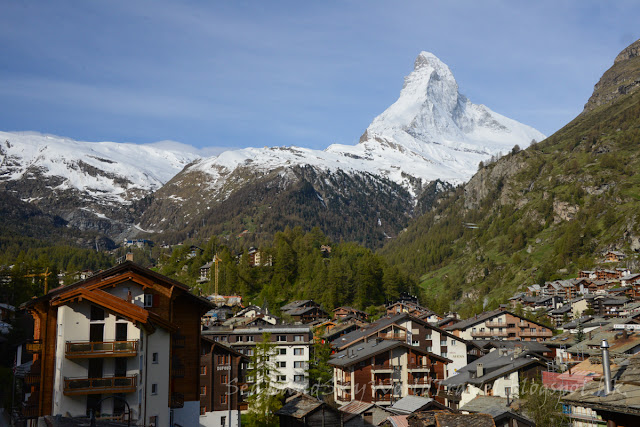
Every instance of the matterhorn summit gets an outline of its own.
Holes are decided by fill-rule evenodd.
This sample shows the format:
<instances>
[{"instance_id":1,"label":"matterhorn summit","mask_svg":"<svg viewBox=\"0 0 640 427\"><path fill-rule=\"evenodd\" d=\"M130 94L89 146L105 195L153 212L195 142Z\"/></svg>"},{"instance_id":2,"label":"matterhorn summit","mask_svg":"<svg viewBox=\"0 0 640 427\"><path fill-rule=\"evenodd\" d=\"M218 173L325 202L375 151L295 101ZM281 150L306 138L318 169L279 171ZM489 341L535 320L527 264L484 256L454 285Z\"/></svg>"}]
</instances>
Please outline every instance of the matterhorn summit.
<instances>
[{"instance_id":1,"label":"matterhorn summit","mask_svg":"<svg viewBox=\"0 0 640 427\"><path fill-rule=\"evenodd\" d=\"M535 129L496 113L483 105L474 104L459 92L458 85L449 67L431 53L421 52L416 59L413 72L406 78L398 100L373 121L362 136L359 145L350 149L343 146L332 146L328 150L333 152L344 151L363 151L370 154L377 164L385 164L381 172L398 182L407 185L408 181L402 177L408 174L425 182L438 179L453 184L465 182L474 174L480 161L508 152L516 145L527 147L533 139L539 141L546 137Z\"/></svg>"},{"instance_id":2,"label":"matterhorn summit","mask_svg":"<svg viewBox=\"0 0 640 427\"><path fill-rule=\"evenodd\" d=\"M237 167L250 164L253 171L272 171L277 168L298 165L307 165L328 170L360 171L382 176L406 187L414 196L418 196L423 185L435 180L456 184L464 183L474 174L480 161L508 152L516 145L527 147L533 139L538 141L546 137L539 131L496 113L483 105L474 104L459 92L457 83L449 67L431 53L421 52L415 61L414 70L406 78L398 100L372 121L356 146L335 144L322 151L293 147L251 148L225 153L215 158L203 159L195 164L192 169L211 174L213 187L221 188L224 177Z\"/></svg>"}]
</instances>

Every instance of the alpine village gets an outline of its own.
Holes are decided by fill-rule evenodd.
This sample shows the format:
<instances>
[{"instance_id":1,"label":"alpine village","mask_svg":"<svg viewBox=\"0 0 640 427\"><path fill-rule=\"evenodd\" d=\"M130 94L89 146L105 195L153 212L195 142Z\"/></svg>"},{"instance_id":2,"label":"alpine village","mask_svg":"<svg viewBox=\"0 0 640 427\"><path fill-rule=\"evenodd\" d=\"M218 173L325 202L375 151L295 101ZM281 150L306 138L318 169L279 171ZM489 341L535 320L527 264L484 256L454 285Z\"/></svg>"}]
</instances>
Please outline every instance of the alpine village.
<instances>
[{"instance_id":1,"label":"alpine village","mask_svg":"<svg viewBox=\"0 0 640 427\"><path fill-rule=\"evenodd\" d=\"M0 390L4 417L14 426L500 426L640 426L640 86L640 40L620 52L598 83L580 115L550 137L498 115L463 98L448 67L431 53L420 53L396 103L372 122L356 147L333 146L315 158L352 161L343 169L312 162L309 152L293 147L238 150L237 158L182 158L179 168L157 187L138 187L135 179L115 172L119 159L66 147L71 140L3 132L0 145L0 188L2 223L0 230ZM474 170L457 181L441 171L456 169L446 163L436 177L404 140L446 128L422 119L438 107L442 112L451 98L457 109L448 119L482 108L482 119L468 119L478 129L512 133L508 148L474 163ZM48 168L52 147L67 152L68 170ZM77 175L110 185L78 186ZM152 154L130 153L132 167L145 168L136 164ZM396 119L416 127L399 136ZM422 120L397 115L402 104ZM276 165L272 158L299 159Z\"/></svg>"}]
</instances>

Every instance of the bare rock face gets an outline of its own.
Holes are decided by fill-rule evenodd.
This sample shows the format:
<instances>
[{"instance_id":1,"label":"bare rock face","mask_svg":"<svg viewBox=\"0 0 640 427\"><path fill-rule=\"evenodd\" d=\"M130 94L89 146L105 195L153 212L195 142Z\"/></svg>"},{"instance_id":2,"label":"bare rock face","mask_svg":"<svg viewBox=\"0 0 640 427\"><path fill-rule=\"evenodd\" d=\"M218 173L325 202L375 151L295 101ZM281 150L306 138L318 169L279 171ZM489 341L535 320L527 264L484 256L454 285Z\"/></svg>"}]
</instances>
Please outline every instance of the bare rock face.
<instances>
[{"instance_id":1,"label":"bare rock face","mask_svg":"<svg viewBox=\"0 0 640 427\"><path fill-rule=\"evenodd\" d=\"M500 193L499 198L495 201L500 205L513 202L516 198L511 193L511 189L510 178L521 170L525 166L525 162L517 156L511 156L502 158L502 159L489 167L485 167L478 171L464 187L465 208L468 209L476 207L493 191L497 188Z\"/></svg>"},{"instance_id":2,"label":"bare rock face","mask_svg":"<svg viewBox=\"0 0 640 427\"><path fill-rule=\"evenodd\" d=\"M602 105L607 104L623 96L634 92L640 88L640 39L626 48L615 58L613 66L603 74L599 82L595 85L593 94L585 105L583 114L592 110Z\"/></svg>"}]
</instances>

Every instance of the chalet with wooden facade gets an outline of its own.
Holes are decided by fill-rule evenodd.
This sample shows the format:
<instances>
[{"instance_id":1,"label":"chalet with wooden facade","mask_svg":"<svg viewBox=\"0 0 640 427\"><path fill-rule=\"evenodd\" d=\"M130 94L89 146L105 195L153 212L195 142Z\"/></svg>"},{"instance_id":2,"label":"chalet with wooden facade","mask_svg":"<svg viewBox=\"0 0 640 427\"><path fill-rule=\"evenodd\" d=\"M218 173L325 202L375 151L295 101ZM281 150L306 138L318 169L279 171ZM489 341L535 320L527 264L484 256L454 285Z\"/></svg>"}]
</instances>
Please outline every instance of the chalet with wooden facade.
<instances>
[{"instance_id":1,"label":"chalet with wooden facade","mask_svg":"<svg viewBox=\"0 0 640 427\"><path fill-rule=\"evenodd\" d=\"M245 380L245 366L251 359L229 347L204 336L201 343L200 372L200 427L216 427L221 426L236 427L240 426L240 410L246 409L247 405L245 399L247 390Z\"/></svg>"},{"instance_id":2,"label":"chalet with wooden facade","mask_svg":"<svg viewBox=\"0 0 640 427\"><path fill-rule=\"evenodd\" d=\"M446 330L461 338L468 340L487 339L527 341L541 341L553 335L552 329L547 326L535 321L530 320L506 310L499 309L494 311L482 313L471 318L459 322L446 328Z\"/></svg>"},{"instance_id":3,"label":"chalet with wooden facade","mask_svg":"<svg viewBox=\"0 0 640 427\"><path fill-rule=\"evenodd\" d=\"M321 319L326 319L329 317L328 313L321 308L318 304L311 300L302 300L298 301L294 301L285 305L281 309L282 313L291 317L294 322L303 323L309 323Z\"/></svg>"},{"instance_id":4,"label":"chalet with wooden facade","mask_svg":"<svg viewBox=\"0 0 640 427\"><path fill-rule=\"evenodd\" d=\"M342 319L350 317L363 321L368 321L369 316L366 312L347 306L342 306L333 310L333 318L337 320L338 319Z\"/></svg>"},{"instance_id":5,"label":"chalet with wooden facade","mask_svg":"<svg viewBox=\"0 0 640 427\"><path fill-rule=\"evenodd\" d=\"M448 376L454 375L456 371L483 354L481 350L471 342L461 338L430 323L406 313L402 313L397 315L380 319L366 327L341 336L331 342L332 346L339 350L359 347L362 343L375 339L400 341L412 346L441 356L450 360L447 366L448 370Z\"/></svg>"},{"instance_id":6,"label":"chalet with wooden facade","mask_svg":"<svg viewBox=\"0 0 640 427\"><path fill-rule=\"evenodd\" d=\"M373 338L335 354L328 362L334 369L334 401L343 405L354 400L388 406L405 396L412 395L434 397L437 392L439 382L447 378L447 365L451 360L426 351L420 347L415 347L400 341Z\"/></svg>"},{"instance_id":7,"label":"chalet with wooden facade","mask_svg":"<svg viewBox=\"0 0 640 427\"><path fill-rule=\"evenodd\" d=\"M24 304L34 320L34 340L27 349L34 355L31 370L25 377L25 401L22 407L26 419L46 415L85 416L91 411L102 415L130 417L132 423L159 426L169 425L170 421L183 425L197 425L200 407L200 317L212 307L206 300L191 294L187 286L128 261L79 282L53 290Z\"/></svg>"}]
</instances>

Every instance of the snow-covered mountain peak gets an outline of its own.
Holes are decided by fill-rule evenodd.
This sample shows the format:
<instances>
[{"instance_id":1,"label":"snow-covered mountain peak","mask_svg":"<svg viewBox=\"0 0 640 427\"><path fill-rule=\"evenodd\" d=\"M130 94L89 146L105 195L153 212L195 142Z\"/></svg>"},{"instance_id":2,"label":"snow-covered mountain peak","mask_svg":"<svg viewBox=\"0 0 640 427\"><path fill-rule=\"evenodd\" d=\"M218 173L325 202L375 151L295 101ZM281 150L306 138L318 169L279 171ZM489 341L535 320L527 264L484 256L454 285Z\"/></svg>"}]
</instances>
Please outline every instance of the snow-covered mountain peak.
<instances>
[{"instance_id":1,"label":"snow-covered mountain peak","mask_svg":"<svg viewBox=\"0 0 640 427\"><path fill-rule=\"evenodd\" d=\"M380 144L400 146L430 158L434 143L455 151L475 152L485 156L495 155L509 151L516 144L526 146L534 139L538 140L543 139L544 135L532 128L507 118L492 111L484 105L474 104L459 92L459 86L449 67L433 54L428 52L421 52L415 60L414 69L405 79L399 98L373 121L359 142L376 141Z\"/></svg>"}]
</instances>

